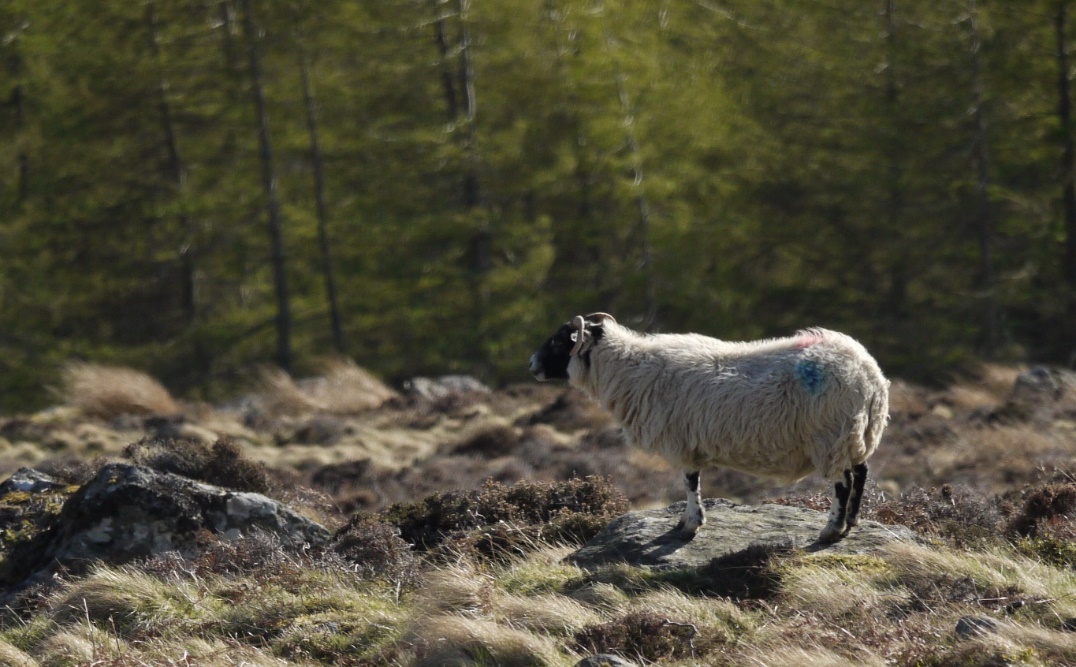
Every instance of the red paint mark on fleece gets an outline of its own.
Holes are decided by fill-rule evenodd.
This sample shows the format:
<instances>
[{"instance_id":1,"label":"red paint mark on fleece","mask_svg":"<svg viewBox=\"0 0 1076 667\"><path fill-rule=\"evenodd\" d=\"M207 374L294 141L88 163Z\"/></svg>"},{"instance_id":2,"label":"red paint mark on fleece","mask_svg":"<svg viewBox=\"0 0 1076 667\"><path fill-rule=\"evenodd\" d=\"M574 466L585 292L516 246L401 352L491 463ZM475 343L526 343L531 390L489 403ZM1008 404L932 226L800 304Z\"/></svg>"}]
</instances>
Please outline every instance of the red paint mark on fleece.
<instances>
[{"instance_id":1,"label":"red paint mark on fleece","mask_svg":"<svg viewBox=\"0 0 1076 667\"><path fill-rule=\"evenodd\" d=\"M794 348L802 350L823 341L822 336L814 334L807 334L797 338Z\"/></svg>"}]
</instances>

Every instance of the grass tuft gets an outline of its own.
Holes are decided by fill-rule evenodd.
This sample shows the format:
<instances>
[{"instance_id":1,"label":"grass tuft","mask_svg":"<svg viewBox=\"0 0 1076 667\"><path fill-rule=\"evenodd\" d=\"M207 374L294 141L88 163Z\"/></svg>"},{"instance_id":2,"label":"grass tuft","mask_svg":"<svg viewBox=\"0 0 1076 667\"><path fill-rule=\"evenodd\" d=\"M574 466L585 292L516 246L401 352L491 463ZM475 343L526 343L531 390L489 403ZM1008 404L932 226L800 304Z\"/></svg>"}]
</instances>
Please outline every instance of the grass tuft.
<instances>
[{"instance_id":1,"label":"grass tuft","mask_svg":"<svg viewBox=\"0 0 1076 667\"><path fill-rule=\"evenodd\" d=\"M444 667L480 665L497 665L501 667L536 667L560 663L555 646L552 640L526 631L501 625L488 620L463 617L457 615L446 614L422 619L413 628L406 640L414 643L416 650L415 667Z\"/></svg>"},{"instance_id":2,"label":"grass tuft","mask_svg":"<svg viewBox=\"0 0 1076 667\"><path fill-rule=\"evenodd\" d=\"M85 415L105 419L112 419L125 415L179 415L181 407L158 381L146 374L129 368L108 366L84 362L68 362L61 370L61 394L66 404L78 409Z\"/></svg>"},{"instance_id":3,"label":"grass tuft","mask_svg":"<svg viewBox=\"0 0 1076 667\"><path fill-rule=\"evenodd\" d=\"M11 644L0 639L0 665L7 667L38 667L39 663L28 654L22 651Z\"/></svg>"},{"instance_id":4,"label":"grass tuft","mask_svg":"<svg viewBox=\"0 0 1076 667\"><path fill-rule=\"evenodd\" d=\"M333 357L320 362L321 376L297 382L286 372L280 369L265 367L259 370L257 383L264 402L264 408L269 415L297 415L313 413L344 414L355 414L377 408L390 400L398 398L398 394L365 369L361 368L349 359Z\"/></svg>"}]
</instances>

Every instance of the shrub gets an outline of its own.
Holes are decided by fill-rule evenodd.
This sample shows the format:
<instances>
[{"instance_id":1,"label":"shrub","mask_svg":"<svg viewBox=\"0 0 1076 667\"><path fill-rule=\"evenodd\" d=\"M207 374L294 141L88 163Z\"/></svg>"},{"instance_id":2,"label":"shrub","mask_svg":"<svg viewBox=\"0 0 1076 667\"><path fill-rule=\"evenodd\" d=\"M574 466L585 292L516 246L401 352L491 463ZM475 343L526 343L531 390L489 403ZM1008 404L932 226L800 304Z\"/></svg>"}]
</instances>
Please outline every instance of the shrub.
<instances>
[{"instance_id":1,"label":"shrub","mask_svg":"<svg viewBox=\"0 0 1076 667\"><path fill-rule=\"evenodd\" d=\"M691 657L694 652L693 641L699 630L693 625L675 622L647 611L632 611L610 622L589 626L576 634L574 639L577 650L586 653L612 653L631 658L640 657L648 661L657 663Z\"/></svg>"},{"instance_id":2,"label":"shrub","mask_svg":"<svg viewBox=\"0 0 1076 667\"><path fill-rule=\"evenodd\" d=\"M146 466L162 472L172 473L211 484L237 490L267 493L272 487L271 478L264 465L249 460L244 457L238 444L230 437L221 437L210 447L200 442L184 439L180 440L145 438L129 445L124 450L124 456L136 464Z\"/></svg>"},{"instance_id":3,"label":"shrub","mask_svg":"<svg viewBox=\"0 0 1076 667\"><path fill-rule=\"evenodd\" d=\"M520 443L520 438L512 428L505 426L493 426L481 430L468 437L450 445L446 449L446 453L461 455L470 455L489 458L493 458L510 454L517 449Z\"/></svg>"},{"instance_id":4,"label":"shrub","mask_svg":"<svg viewBox=\"0 0 1076 667\"><path fill-rule=\"evenodd\" d=\"M924 535L944 538L959 546L975 545L999 540L1005 536L1005 518L1011 511L1004 499L988 497L974 490L946 485L939 489L927 490L916 488L904 493L896 500L875 503L864 512L867 517L889 525L904 525Z\"/></svg>"},{"instance_id":5,"label":"shrub","mask_svg":"<svg viewBox=\"0 0 1076 667\"><path fill-rule=\"evenodd\" d=\"M1010 524L1011 531L1023 537L1035 537L1043 527L1052 527L1057 533L1076 512L1076 483L1068 482L1048 483L1031 490L1027 495L1022 511L1015 516ZM1071 526L1067 526L1070 530L1065 532L1071 532ZM1069 537L1076 537L1070 533Z\"/></svg>"},{"instance_id":6,"label":"shrub","mask_svg":"<svg viewBox=\"0 0 1076 667\"><path fill-rule=\"evenodd\" d=\"M503 523L516 527L531 526L526 536L528 540L568 541L579 542L589 539L612 518L627 510L627 501L605 478L589 477L561 482L519 482L510 487L490 481L479 490L468 492L457 491L432 495L416 503L396 504L381 512L379 519L398 527L403 539L423 552L435 548L451 535L481 527L490 527Z\"/></svg>"},{"instance_id":7,"label":"shrub","mask_svg":"<svg viewBox=\"0 0 1076 667\"><path fill-rule=\"evenodd\" d=\"M98 456L88 461L84 458L71 455L67 455L46 460L36 465L37 470L66 484L82 486L92 480L100 469L108 461L103 457Z\"/></svg>"},{"instance_id":8,"label":"shrub","mask_svg":"<svg viewBox=\"0 0 1076 667\"><path fill-rule=\"evenodd\" d=\"M359 575L365 578L379 578L408 584L413 581L416 565L416 559L409 544L400 538L398 528L380 521L371 516L361 514L355 516L334 534L330 542L330 549L350 564Z\"/></svg>"},{"instance_id":9,"label":"shrub","mask_svg":"<svg viewBox=\"0 0 1076 667\"><path fill-rule=\"evenodd\" d=\"M226 539L203 528L195 537L196 554L190 558L185 558L176 552L165 552L137 563L138 570L163 578L181 574L203 577L210 575L246 575L261 581L281 579L296 579L302 576L303 569L311 565L310 558L303 554L298 554L284 546L277 535L257 530L236 539Z\"/></svg>"}]
</instances>

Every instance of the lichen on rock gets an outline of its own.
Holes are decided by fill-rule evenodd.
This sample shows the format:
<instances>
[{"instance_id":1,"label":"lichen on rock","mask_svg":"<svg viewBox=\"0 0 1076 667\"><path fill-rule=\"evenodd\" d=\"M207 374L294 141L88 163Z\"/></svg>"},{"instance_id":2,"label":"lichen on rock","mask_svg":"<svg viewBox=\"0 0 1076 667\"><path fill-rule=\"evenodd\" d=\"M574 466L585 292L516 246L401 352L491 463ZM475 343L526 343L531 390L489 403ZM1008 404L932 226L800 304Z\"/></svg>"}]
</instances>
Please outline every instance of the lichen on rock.
<instances>
[{"instance_id":1,"label":"lichen on rock","mask_svg":"<svg viewBox=\"0 0 1076 667\"><path fill-rule=\"evenodd\" d=\"M20 564L0 584L16 585L24 578L62 567L75 572L83 571L93 562L123 563L172 551L188 557L195 554L206 531L225 539L233 539L259 531L273 534L284 549L296 549L324 543L330 537L327 529L283 505L260 494L234 491L136 465L115 463L103 466L94 479L70 496L51 527L12 554Z\"/></svg>"}]
</instances>

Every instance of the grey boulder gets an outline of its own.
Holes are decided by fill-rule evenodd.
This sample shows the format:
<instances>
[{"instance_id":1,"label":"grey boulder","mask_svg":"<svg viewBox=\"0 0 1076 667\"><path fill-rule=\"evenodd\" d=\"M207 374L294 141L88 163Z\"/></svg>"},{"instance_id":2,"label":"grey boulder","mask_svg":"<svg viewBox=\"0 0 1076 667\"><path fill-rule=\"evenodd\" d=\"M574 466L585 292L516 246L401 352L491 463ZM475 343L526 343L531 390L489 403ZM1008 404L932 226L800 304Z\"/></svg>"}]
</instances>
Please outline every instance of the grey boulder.
<instances>
[{"instance_id":1,"label":"grey boulder","mask_svg":"<svg viewBox=\"0 0 1076 667\"><path fill-rule=\"evenodd\" d=\"M707 522L691 541L682 540L674 527L684 507L683 501L666 508L631 512L618 518L585 545L568 557L570 561L587 570L618 563L656 568L703 567L717 556L744 551L754 545L788 545L811 552L820 551L839 554L867 554L879 552L892 542L913 542L918 539L911 530L902 526L885 525L871 521L862 521L842 541L827 545L817 544L817 538L826 521L826 514L806 508L773 504L743 505L723 499L705 499Z\"/></svg>"}]
</instances>

